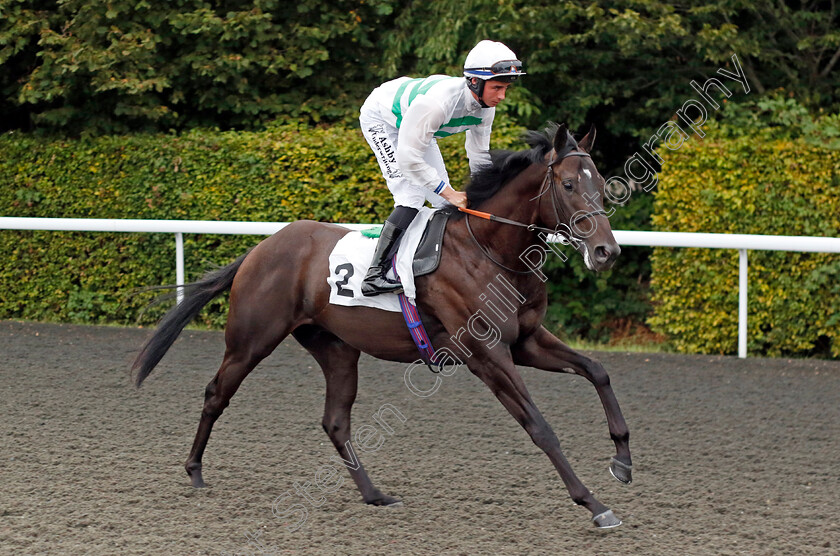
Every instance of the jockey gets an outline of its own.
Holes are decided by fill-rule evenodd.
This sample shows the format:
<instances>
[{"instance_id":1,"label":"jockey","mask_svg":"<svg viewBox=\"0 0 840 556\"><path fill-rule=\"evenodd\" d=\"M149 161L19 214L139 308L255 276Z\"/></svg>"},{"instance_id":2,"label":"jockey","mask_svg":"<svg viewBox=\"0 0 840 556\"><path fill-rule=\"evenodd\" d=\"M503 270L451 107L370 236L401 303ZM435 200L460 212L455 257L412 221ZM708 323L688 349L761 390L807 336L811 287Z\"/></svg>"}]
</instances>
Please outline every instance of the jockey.
<instances>
[{"instance_id":1,"label":"jockey","mask_svg":"<svg viewBox=\"0 0 840 556\"><path fill-rule=\"evenodd\" d=\"M367 296L399 290L401 285L385 276L402 235L426 201L436 208L446 203L466 208L466 194L452 188L435 138L466 132L465 146L471 172L490 162L489 148L491 131L496 105L503 101L510 84L524 74L522 63L510 49L500 42L482 40L468 53L464 67L464 78L439 75L415 79L403 77L382 84L370 94L360 111L361 129L374 153L390 191L394 197L395 208L384 223L371 266L362 286L362 293Z\"/></svg>"}]
</instances>

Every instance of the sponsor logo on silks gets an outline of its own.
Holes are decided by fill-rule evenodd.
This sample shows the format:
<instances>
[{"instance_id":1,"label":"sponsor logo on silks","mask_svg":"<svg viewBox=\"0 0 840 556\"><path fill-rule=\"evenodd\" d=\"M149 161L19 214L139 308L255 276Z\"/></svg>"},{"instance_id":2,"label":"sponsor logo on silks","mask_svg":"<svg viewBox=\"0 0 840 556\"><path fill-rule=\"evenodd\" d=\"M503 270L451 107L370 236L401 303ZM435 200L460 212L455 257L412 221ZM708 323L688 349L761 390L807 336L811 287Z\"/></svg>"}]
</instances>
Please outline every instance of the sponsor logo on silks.
<instances>
[{"instance_id":1,"label":"sponsor logo on silks","mask_svg":"<svg viewBox=\"0 0 840 556\"><path fill-rule=\"evenodd\" d=\"M381 133L385 133L385 129L383 124L378 124L368 128L369 132L373 134Z\"/></svg>"},{"instance_id":2,"label":"sponsor logo on silks","mask_svg":"<svg viewBox=\"0 0 840 556\"><path fill-rule=\"evenodd\" d=\"M389 178L402 178L402 173L400 169L396 167L395 150L386 136L380 137L374 138L374 144L376 148L377 157L384 168L386 176Z\"/></svg>"},{"instance_id":3,"label":"sponsor logo on silks","mask_svg":"<svg viewBox=\"0 0 840 556\"><path fill-rule=\"evenodd\" d=\"M382 146L384 156L386 156L388 161L396 162L395 152L390 142L385 138L380 139L381 148Z\"/></svg>"},{"instance_id":4,"label":"sponsor logo on silks","mask_svg":"<svg viewBox=\"0 0 840 556\"><path fill-rule=\"evenodd\" d=\"M391 163L385 160L384 164L386 172L387 177L394 179L402 177L402 172L398 168L392 167Z\"/></svg>"}]
</instances>

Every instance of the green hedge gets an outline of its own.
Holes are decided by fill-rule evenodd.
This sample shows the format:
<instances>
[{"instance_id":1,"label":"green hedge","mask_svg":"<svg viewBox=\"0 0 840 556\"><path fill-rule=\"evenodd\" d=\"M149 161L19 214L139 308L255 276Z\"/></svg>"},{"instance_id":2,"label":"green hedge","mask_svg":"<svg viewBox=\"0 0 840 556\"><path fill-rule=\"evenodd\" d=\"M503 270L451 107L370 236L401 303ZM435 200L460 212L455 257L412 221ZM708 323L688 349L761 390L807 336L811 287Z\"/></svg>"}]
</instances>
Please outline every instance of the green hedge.
<instances>
[{"instance_id":1,"label":"green hedge","mask_svg":"<svg viewBox=\"0 0 840 556\"><path fill-rule=\"evenodd\" d=\"M337 126L313 128L283 125L260 132L195 131L182 135L138 135L85 138L75 141L42 139L14 132L0 137L0 212L3 216L256 221L290 221L303 218L335 222L381 222L391 211L392 201L373 155L358 129ZM175 282L174 235L14 231L0 230L0 252L4 256L0 275L0 318L69 322L134 324L153 294L130 295L137 288ZM187 280L196 279L212 265L225 265L264 237L186 234L185 241ZM451 178L456 183L468 173L462 135L440 142ZM517 146L520 130L502 120L494 131L494 148ZM204 325L223 325L227 300L217 298L202 317ZM143 323L154 322L167 307L150 308L139 320Z\"/></svg>"},{"instance_id":2,"label":"green hedge","mask_svg":"<svg viewBox=\"0 0 840 556\"><path fill-rule=\"evenodd\" d=\"M693 137L677 151L661 153L665 160L654 205L653 224L657 230L681 232L703 232L840 237L840 152L805 139L768 138L768 134L758 132L727 139L715 139L711 132L703 142ZM748 349L753 355L814 354L840 356L840 254L749 251ZM656 248L652 256L652 282L655 310L649 321L654 330L668 335L679 351L729 354L736 353L738 308L738 252L730 250Z\"/></svg>"}]
</instances>

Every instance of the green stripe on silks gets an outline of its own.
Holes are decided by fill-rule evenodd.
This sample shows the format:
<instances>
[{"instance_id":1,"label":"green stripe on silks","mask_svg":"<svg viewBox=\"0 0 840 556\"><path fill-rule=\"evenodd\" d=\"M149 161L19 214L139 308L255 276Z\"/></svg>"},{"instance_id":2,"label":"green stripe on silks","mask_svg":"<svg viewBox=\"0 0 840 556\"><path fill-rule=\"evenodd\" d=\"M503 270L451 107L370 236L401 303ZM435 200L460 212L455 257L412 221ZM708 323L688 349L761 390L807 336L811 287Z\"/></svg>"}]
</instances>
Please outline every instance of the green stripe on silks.
<instances>
[{"instance_id":1,"label":"green stripe on silks","mask_svg":"<svg viewBox=\"0 0 840 556\"><path fill-rule=\"evenodd\" d=\"M477 117L471 116L465 116L465 117L453 119L446 123L441 126L441 128L446 127L455 127L477 125L482 123L482 119Z\"/></svg>"},{"instance_id":2,"label":"green stripe on silks","mask_svg":"<svg viewBox=\"0 0 840 556\"><path fill-rule=\"evenodd\" d=\"M409 86L414 85L409 94L408 104L409 106L416 96L420 94L424 94L434 85L449 78L445 77L434 78L429 77L425 78L417 78L409 80L401 84L396 93L392 106L392 112L396 118L396 126L399 130L403 117L401 106L402 97L405 91Z\"/></svg>"},{"instance_id":3,"label":"green stripe on silks","mask_svg":"<svg viewBox=\"0 0 840 556\"><path fill-rule=\"evenodd\" d=\"M412 83L418 81L418 79L414 79L405 82L401 84L396 93L393 103L392 108L392 112L396 118L396 127L400 128L401 123L402 119L401 106L401 98L406 88Z\"/></svg>"},{"instance_id":4,"label":"green stripe on silks","mask_svg":"<svg viewBox=\"0 0 840 556\"><path fill-rule=\"evenodd\" d=\"M375 239L380 237L382 229L382 225L378 225L367 229L361 230L361 233L364 237L373 238Z\"/></svg>"},{"instance_id":5,"label":"green stripe on silks","mask_svg":"<svg viewBox=\"0 0 840 556\"><path fill-rule=\"evenodd\" d=\"M434 137L447 137L453 135L453 133L448 131L443 131L443 128L452 128L466 126L474 126L482 123L482 119L477 117L469 116L453 119L442 125L440 130L434 133Z\"/></svg>"},{"instance_id":6,"label":"green stripe on silks","mask_svg":"<svg viewBox=\"0 0 840 556\"><path fill-rule=\"evenodd\" d=\"M436 84L449 78L444 77L442 78L427 78L423 80L424 82L415 86L415 87L411 92L409 96L409 106L413 101L418 94L422 95L426 93L432 87Z\"/></svg>"}]
</instances>

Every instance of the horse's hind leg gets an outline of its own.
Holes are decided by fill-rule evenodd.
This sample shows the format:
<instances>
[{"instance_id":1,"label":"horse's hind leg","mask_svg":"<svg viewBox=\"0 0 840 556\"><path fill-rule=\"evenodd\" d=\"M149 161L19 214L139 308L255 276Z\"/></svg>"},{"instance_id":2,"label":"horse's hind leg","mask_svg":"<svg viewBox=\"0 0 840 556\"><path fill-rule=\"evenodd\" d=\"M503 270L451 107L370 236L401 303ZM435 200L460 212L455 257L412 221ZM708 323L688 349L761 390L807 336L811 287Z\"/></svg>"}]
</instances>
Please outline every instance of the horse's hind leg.
<instances>
[{"instance_id":1,"label":"horse's hind leg","mask_svg":"<svg viewBox=\"0 0 840 556\"><path fill-rule=\"evenodd\" d=\"M326 381L326 391L325 408L322 425L338 452L362 496L365 503L380 506L386 506L401 503L398 499L384 494L374 486L351 444L351 409L357 393L359 351L343 342L339 338L322 328L314 326L301 326L293 332L294 337L312 354L322 368Z\"/></svg>"},{"instance_id":2,"label":"horse's hind leg","mask_svg":"<svg viewBox=\"0 0 840 556\"><path fill-rule=\"evenodd\" d=\"M270 354L288 334L290 330L274 329L263 327L258 330L251 326L246 325L247 330L239 329L231 318L226 331L226 351L220 368L205 390L205 400L197 433L185 466L187 472L194 487L204 487L201 460L214 424L225 409L247 375L256 367L259 362Z\"/></svg>"}]
</instances>

